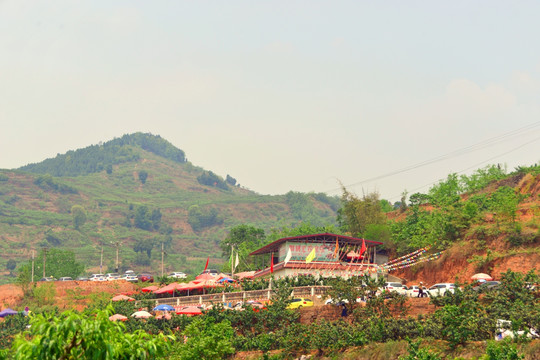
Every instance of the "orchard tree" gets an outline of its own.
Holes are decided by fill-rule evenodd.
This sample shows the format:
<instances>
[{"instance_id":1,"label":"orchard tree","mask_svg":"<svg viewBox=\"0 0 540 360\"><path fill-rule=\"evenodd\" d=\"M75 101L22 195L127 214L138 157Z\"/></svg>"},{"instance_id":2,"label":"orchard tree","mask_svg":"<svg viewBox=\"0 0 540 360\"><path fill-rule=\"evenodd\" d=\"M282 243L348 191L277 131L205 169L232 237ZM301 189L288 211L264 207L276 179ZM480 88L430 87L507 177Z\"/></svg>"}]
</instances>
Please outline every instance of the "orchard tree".
<instances>
[{"instance_id":1,"label":"orchard tree","mask_svg":"<svg viewBox=\"0 0 540 360\"><path fill-rule=\"evenodd\" d=\"M34 315L31 320L29 330L17 336L12 345L12 358L17 359L104 359L108 360L117 359L151 359L163 356L170 347L170 343L176 339L172 335L150 334L142 330L137 330L131 333L127 332L124 323L110 321L109 317L112 313L112 307L89 315L82 314L71 311L67 311L57 316L47 313Z\"/></svg>"}]
</instances>

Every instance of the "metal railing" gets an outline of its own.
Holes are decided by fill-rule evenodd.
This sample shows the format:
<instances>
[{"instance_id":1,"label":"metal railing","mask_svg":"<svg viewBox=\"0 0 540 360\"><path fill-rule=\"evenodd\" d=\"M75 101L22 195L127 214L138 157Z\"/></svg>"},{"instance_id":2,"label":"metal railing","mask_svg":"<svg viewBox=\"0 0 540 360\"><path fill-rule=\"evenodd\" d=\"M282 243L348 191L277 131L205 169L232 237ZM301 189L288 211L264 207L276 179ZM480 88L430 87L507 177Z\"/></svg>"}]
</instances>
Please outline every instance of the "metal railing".
<instances>
[{"instance_id":1,"label":"metal railing","mask_svg":"<svg viewBox=\"0 0 540 360\"><path fill-rule=\"evenodd\" d=\"M166 304L177 307L193 305L197 306L202 305L208 306L208 305L220 303L233 305L239 302L243 302L251 300L260 301L270 301L275 291L268 289L264 290L259 290L235 292L226 292L203 295L199 295L175 297L163 298L155 299L155 305ZM293 287L291 297L309 297L311 298L326 295L329 286L306 286L302 287Z\"/></svg>"}]
</instances>

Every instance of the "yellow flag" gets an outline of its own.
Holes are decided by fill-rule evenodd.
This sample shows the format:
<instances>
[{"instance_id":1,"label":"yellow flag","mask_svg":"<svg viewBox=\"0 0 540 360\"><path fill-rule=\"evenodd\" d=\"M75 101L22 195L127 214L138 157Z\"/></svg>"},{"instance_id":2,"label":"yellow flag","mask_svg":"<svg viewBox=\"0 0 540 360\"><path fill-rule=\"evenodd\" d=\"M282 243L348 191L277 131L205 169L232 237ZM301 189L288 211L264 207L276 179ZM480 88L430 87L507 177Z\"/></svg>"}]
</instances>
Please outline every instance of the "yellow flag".
<instances>
[{"instance_id":1,"label":"yellow flag","mask_svg":"<svg viewBox=\"0 0 540 360\"><path fill-rule=\"evenodd\" d=\"M316 253L316 248L314 247L311 252L310 252L306 258L306 263L310 263L311 262L315 259Z\"/></svg>"}]
</instances>

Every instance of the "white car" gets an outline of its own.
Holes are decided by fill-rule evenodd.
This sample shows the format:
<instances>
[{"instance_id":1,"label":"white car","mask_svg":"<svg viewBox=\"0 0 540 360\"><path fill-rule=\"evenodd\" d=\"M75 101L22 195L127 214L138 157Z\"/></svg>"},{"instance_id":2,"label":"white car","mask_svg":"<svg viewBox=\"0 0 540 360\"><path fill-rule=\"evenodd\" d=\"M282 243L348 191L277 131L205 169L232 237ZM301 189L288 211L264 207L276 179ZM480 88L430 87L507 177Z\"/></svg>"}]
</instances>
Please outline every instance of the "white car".
<instances>
[{"instance_id":1,"label":"white car","mask_svg":"<svg viewBox=\"0 0 540 360\"><path fill-rule=\"evenodd\" d=\"M124 280L130 282L138 282L138 277L136 275L124 274L121 278L120 276L120 280Z\"/></svg>"},{"instance_id":2,"label":"white car","mask_svg":"<svg viewBox=\"0 0 540 360\"><path fill-rule=\"evenodd\" d=\"M412 285L408 287L407 292L407 296L410 297L418 297L419 293L419 285ZM427 297L427 294L426 295Z\"/></svg>"},{"instance_id":3,"label":"white car","mask_svg":"<svg viewBox=\"0 0 540 360\"><path fill-rule=\"evenodd\" d=\"M407 289L403 284L396 282L388 282L390 283L386 283L384 289L386 291L392 292L396 292L399 294L403 295L407 295Z\"/></svg>"},{"instance_id":4,"label":"white car","mask_svg":"<svg viewBox=\"0 0 540 360\"><path fill-rule=\"evenodd\" d=\"M173 272L169 274L168 277L172 278L183 279L187 277L187 275L185 273L181 272Z\"/></svg>"},{"instance_id":5,"label":"white car","mask_svg":"<svg viewBox=\"0 0 540 360\"><path fill-rule=\"evenodd\" d=\"M454 283L437 283L428 288L427 291L428 296L433 297L441 296L445 295L446 292L454 293L454 289L455 287Z\"/></svg>"},{"instance_id":6,"label":"white car","mask_svg":"<svg viewBox=\"0 0 540 360\"><path fill-rule=\"evenodd\" d=\"M120 279L120 275L116 273L108 273L105 275L105 279L108 281L113 281L118 280Z\"/></svg>"},{"instance_id":7,"label":"white car","mask_svg":"<svg viewBox=\"0 0 540 360\"><path fill-rule=\"evenodd\" d=\"M106 281L105 275L103 274L92 274L89 279L89 281Z\"/></svg>"}]
</instances>

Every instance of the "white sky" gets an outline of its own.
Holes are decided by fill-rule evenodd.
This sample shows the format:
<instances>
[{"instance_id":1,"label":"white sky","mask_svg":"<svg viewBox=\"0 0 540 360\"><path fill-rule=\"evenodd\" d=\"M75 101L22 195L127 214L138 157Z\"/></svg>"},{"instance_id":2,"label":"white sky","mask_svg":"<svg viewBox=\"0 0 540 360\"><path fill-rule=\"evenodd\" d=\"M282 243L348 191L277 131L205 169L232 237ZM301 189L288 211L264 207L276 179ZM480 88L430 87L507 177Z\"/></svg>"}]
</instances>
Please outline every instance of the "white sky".
<instances>
[{"instance_id":1,"label":"white sky","mask_svg":"<svg viewBox=\"0 0 540 360\"><path fill-rule=\"evenodd\" d=\"M48 1L0 0L0 168L14 168L139 130L160 135L186 152L189 161L224 176L230 174L242 185L263 194L281 194L290 190L323 192L339 188L338 180L357 193L378 191L382 197L396 202L403 190L426 192L431 184L453 172L468 172L491 163L506 163L511 171L516 166L540 162L540 2L534 1L289 1ZM535 125L480 150L373 181L358 183L507 134L531 124Z\"/></svg>"}]
</instances>

